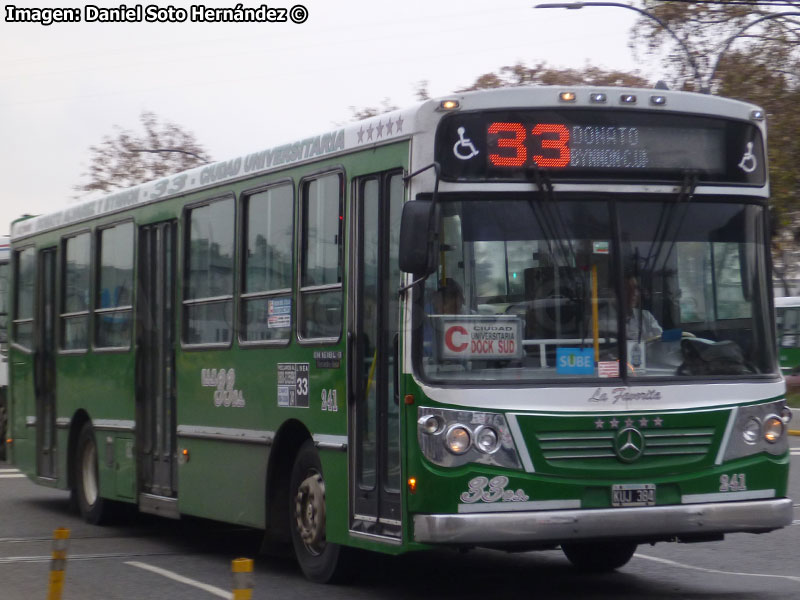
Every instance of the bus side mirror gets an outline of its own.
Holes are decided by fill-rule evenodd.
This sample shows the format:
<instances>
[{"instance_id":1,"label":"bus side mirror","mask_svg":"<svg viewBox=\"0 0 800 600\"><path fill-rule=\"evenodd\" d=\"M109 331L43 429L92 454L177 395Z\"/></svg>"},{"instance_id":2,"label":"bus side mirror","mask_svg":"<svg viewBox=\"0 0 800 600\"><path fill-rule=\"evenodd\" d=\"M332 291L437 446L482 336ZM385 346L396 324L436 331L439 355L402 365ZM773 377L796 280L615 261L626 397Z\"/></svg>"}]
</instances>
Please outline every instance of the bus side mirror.
<instances>
[{"instance_id":1,"label":"bus side mirror","mask_svg":"<svg viewBox=\"0 0 800 600\"><path fill-rule=\"evenodd\" d=\"M436 242L438 235L436 228L438 205L429 201L416 200L404 203L401 221L399 244L399 266L402 271L419 276L426 276L434 272L437 264L436 247Z\"/></svg>"}]
</instances>

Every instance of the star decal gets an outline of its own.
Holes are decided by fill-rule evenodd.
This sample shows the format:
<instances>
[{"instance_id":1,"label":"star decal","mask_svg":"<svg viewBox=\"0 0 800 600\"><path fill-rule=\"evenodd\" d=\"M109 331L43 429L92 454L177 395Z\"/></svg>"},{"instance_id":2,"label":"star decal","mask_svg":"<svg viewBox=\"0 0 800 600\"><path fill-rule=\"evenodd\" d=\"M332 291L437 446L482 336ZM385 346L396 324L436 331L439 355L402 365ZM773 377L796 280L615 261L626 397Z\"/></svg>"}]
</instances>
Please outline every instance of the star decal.
<instances>
[{"instance_id":1,"label":"star decal","mask_svg":"<svg viewBox=\"0 0 800 600\"><path fill-rule=\"evenodd\" d=\"M356 132L358 145L371 141L375 141L393 136L401 133L403 129L404 119L399 115L395 121L391 117L384 121L381 119L376 123L370 123L366 129L362 124Z\"/></svg>"},{"instance_id":2,"label":"star decal","mask_svg":"<svg viewBox=\"0 0 800 600\"><path fill-rule=\"evenodd\" d=\"M621 428L636 428L643 429L651 427L660 428L663 426L663 418L659 417L652 418L645 416L631 416L627 417L623 420L618 419L616 416L612 416L607 422L599 416L596 421L593 421L596 430L606 429L606 423L609 430L618 430Z\"/></svg>"}]
</instances>

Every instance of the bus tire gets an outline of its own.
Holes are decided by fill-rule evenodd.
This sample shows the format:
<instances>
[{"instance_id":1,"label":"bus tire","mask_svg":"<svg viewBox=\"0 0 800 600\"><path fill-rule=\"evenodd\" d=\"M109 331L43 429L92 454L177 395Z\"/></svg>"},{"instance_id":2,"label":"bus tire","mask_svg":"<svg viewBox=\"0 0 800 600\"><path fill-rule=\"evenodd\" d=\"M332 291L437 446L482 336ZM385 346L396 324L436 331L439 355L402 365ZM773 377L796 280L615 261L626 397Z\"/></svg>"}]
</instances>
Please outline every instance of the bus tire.
<instances>
[{"instance_id":1,"label":"bus tire","mask_svg":"<svg viewBox=\"0 0 800 600\"><path fill-rule=\"evenodd\" d=\"M100 492L98 469L98 454L94 431L90 423L86 421L81 430L78 438L74 469L75 493L80 514L87 523L97 525L108 520L111 510L111 502L101 497Z\"/></svg>"},{"instance_id":2,"label":"bus tire","mask_svg":"<svg viewBox=\"0 0 800 600\"><path fill-rule=\"evenodd\" d=\"M614 570L627 564L635 552L637 546L636 542L622 541L609 541L604 542L576 543L562 544L562 550L574 567L583 572L600 573Z\"/></svg>"},{"instance_id":3,"label":"bus tire","mask_svg":"<svg viewBox=\"0 0 800 600\"><path fill-rule=\"evenodd\" d=\"M290 478L289 499L289 514L292 543L297 560L306 578L317 583L332 583L344 581L350 575L347 563L348 549L326 541L325 536L326 515L325 510L325 487L320 459L312 440L307 440L300 448L295 459Z\"/></svg>"}]
</instances>

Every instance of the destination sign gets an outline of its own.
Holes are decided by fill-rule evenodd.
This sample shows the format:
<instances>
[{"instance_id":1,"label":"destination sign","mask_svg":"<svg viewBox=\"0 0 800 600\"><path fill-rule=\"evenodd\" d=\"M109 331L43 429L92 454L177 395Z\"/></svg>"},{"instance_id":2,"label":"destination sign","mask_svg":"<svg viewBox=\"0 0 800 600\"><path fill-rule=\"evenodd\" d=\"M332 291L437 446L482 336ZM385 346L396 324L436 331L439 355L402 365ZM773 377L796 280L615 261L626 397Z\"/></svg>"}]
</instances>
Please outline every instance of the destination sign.
<instances>
[{"instance_id":1,"label":"destination sign","mask_svg":"<svg viewBox=\"0 0 800 600\"><path fill-rule=\"evenodd\" d=\"M763 145L759 129L749 122L661 112L571 109L567 110L523 110L457 113L443 119L437 132L437 161L442 165L442 178L453 180L531 180L536 170L547 172L553 179L629 179L653 181L680 181L688 172L707 182L761 185L765 182L765 165Z\"/></svg>"},{"instance_id":2,"label":"destination sign","mask_svg":"<svg viewBox=\"0 0 800 600\"><path fill-rule=\"evenodd\" d=\"M490 360L505 360L522 357L522 348L521 319L512 315L491 316L487 315L431 315L438 336L438 355L440 359L449 360L479 359Z\"/></svg>"}]
</instances>

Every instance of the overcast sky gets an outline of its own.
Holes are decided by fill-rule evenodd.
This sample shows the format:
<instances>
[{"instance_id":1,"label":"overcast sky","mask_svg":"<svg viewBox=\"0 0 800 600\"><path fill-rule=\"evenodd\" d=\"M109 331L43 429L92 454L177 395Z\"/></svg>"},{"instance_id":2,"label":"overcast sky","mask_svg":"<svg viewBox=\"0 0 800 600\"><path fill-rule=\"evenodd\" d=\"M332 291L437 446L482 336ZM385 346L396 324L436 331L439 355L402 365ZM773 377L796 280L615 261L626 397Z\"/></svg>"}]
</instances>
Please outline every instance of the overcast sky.
<instances>
[{"instance_id":1,"label":"overcast sky","mask_svg":"<svg viewBox=\"0 0 800 600\"><path fill-rule=\"evenodd\" d=\"M580 67L591 64L611 69L636 70L652 80L661 76L655 64L635 62L628 45L628 33L636 17L632 11L609 8L574 10L532 10L538 0L398 0L300 0L309 11L306 23L217 24L179 23L71 23L44 25L7 22L5 13L0 23L0 233L8 232L10 221L23 213L42 214L70 204L88 163L88 147L114 131L114 125L138 130L140 112L147 110L192 132L217 161L326 131L353 118L350 107L378 106L386 98L399 107L414 104L416 83L427 79L432 96L443 95L471 83L479 75L519 61L532 65L541 59L556 67ZM83 9L82 3L19 0L13 4L26 7L67 7ZM236 2L206 1L205 6L236 6ZM295 0L279 1L268 6L291 8ZM242 0L245 7L260 7L261 0ZM118 7L122 2L95 1L98 6ZM172 1L174 7L188 7L192 2ZM163 0L143 3L164 6L171 4Z\"/></svg>"}]
</instances>

